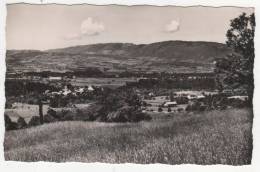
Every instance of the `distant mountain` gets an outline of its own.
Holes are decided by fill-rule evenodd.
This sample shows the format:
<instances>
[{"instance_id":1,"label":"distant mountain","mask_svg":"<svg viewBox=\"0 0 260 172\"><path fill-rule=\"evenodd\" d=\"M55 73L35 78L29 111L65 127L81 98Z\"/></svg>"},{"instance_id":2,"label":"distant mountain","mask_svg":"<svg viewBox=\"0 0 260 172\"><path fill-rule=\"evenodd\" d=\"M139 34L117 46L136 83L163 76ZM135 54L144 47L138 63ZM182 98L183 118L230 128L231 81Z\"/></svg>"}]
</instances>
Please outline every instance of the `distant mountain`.
<instances>
[{"instance_id":1,"label":"distant mountain","mask_svg":"<svg viewBox=\"0 0 260 172\"><path fill-rule=\"evenodd\" d=\"M225 57L233 51L224 44L212 42L200 42L178 41L166 41L162 42L158 42L149 44L112 43L107 43L87 45L83 45L65 48L48 50L46 51L24 50L7 50L7 66L9 71L40 71L44 70L59 71L78 70L91 67L99 68L101 70L117 72L124 71L146 71L150 72L154 71L161 72L163 71L168 72L208 72L212 71L214 66L213 63L215 59Z\"/></svg>"}]
</instances>

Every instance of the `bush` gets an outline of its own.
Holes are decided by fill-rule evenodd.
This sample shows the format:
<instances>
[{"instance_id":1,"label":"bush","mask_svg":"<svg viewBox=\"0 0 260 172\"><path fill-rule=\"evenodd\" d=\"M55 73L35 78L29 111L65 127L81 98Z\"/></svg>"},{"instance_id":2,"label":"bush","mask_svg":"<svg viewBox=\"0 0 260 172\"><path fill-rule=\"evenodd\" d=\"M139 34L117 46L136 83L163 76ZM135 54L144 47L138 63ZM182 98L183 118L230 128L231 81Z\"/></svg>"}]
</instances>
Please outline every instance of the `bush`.
<instances>
[{"instance_id":1,"label":"bush","mask_svg":"<svg viewBox=\"0 0 260 172\"><path fill-rule=\"evenodd\" d=\"M183 108L178 108L177 111L180 112L184 110Z\"/></svg>"},{"instance_id":2,"label":"bush","mask_svg":"<svg viewBox=\"0 0 260 172\"><path fill-rule=\"evenodd\" d=\"M203 101L206 106L207 106L206 109L217 109L222 110L226 109L228 104L228 100L226 96L221 94L217 94L219 95L210 95L206 96L204 100Z\"/></svg>"},{"instance_id":3,"label":"bush","mask_svg":"<svg viewBox=\"0 0 260 172\"><path fill-rule=\"evenodd\" d=\"M187 97L176 97L176 100L177 104L187 104L189 100L188 99Z\"/></svg>"},{"instance_id":4,"label":"bush","mask_svg":"<svg viewBox=\"0 0 260 172\"><path fill-rule=\"evenodd\" d=\"M204 104L204 103L196 101L194 102L189 102L188 106L186 107L186 111L202 111L206 110L207 106L205 105Z\"/></svg>"},{"instance_id":5,"label":"bush","mask_svg":"<svg viewBox=\"0 0 260 172\"><path fill-rule=\"evenodd\" d=\"M34 105L38 104L38 100L34 98L31 98L27 100L28 105L29 104L33 104Z\"/></svg>"},{"instance_id":6,"label":"bush","mask_svg":"<svg viewBox=\"0 0 260 172\"><path fill-rule=\"evenodd\" d=\"M137 110L130 106L125 106L121 108L114 112L110 112L107 116L107 122L138 122L142 120L150 120L151 118L150 116L144 113L143 113L139 110Z\"/></svg>"},{"instance_id":7,"label":"bush","mask_svg":"<svg viewBox=\"0 0 260 172\"><path fill-rule=\"evenodd\" d=\"M17 123L11 121L10 117L8 115L4 115L5 123L5 129L8 130L13 130L17 129Z\"/></svg>"},{"instance_id":8,"label":"bush","mask_svg":"<svg viewBox=\"0 0 260 172\"><path fill-rule=\"evenodd\" d=\"M5 105L5 109L11 109L12 107L12 103L10 101L9 103L7 99Z\"/></svg>"},{"instance_id":9,"label":"bush","mask_svg":"<svg viewBox=\"0 0 260 172\"><path fill-rule=\"evenodd\" d=\"M67 96L56 95L50 99L50 107L56 108L61 107L66 107L68 105L69 101L69 97Z\"/></svg>"},{"instance_id":10,"label":"bush","mask_svg":"<svg viewBox=\"0 0 260 172\"><path fill-rule=\"evenodd\" d=\"M19 117L17 121L17 129L22 129L27 127L27 124L24 119L25 118Z\"/></svg>"},{"instance_id":11,"label":"bush","mask_svg":"<svg viewBox=\"0 0 260 172\"><path fill-rule=\"evenodd\" d=\"M94 119L94 115L92 114L91 113L89 110L84 109L80 110L82 109L78 110L76 117L75 115L75 120L86 121L93 121Z\"/></svg>"},{"instance_id":12,"label":"bush","mask_svg":"<svg viewBox=\"0 0 260 172\"><path fill-rule=\"evenodd\" d=\"M9 116L5 114L4 115L5 124L8 124L12 122Z\"/></svg>"},{"instance_id":13,"label":"bush","mask_svg":"<svg viewBox=\"0 0 260 172\"><path fill-rule=\"evenodd\" d=\"M54 118L58 118L58 116L55 110L51 109L48 109L47 114L48 115L52 116Z\"/></svg>"},{"instance_id":14,"label":"bush","mask_svg":"<svg viewBox=\"0 0 260 172\"><path fill-rule=\"evenodd\" d=\"M79 109L77 110L77 114L75 118L75 120L88 121L92 121L97 120L97 119L102 121L103 120L102 116L104 116L105 112L104 107L101 105L97 104L93 104L88 107L83 109Z\"/></svg>"},{"instance_id":15,"label":"bush","mask_svg":"<svg viewBox=\"0 0 260 172\"><path fill-rule=\"evenodd\" d=\"M162 107L158 107L158 112L162 112L163 111Z\"/></svg>"},{"instance_id":16,"label":"bush","mask_svg":"<svg viewBox=\"0 0 260 172\"><path fill-rule=\"evenodd\" d=\"M30 120L28 124L28 126L36 126L42 124L40 122L40 118L37 116L33 116Z\"/></svg>"},{"instance_id":17,"label":"bush","mask_svg":"<svg viewBox=\"0 0 260 172\"><path fill-rule=\"evenodd\" d=\"M203 104L201 104L198 110L201 111L205 111L207 108L207 106Z\"/></svg>"},{"instance_id":18,"label":"bush","mask_svg":"<svg viewBox=\"0 0 260 172\"><path fill-rule=\"evenodd\" d=\"M43 120L44 118L44 123L49 123L58 121L58 119L57 119L51 115L50 114L46 114L45 116L44 114Z\"/></svg>"},{"instance_id":19,"label":"bush","mask_svg":"<svg viewBox=\"0 0 260 172\"><path fill-rule=\"evenodd\" d=\"M75 113L73 111L67 110L61 110L60 113L60 120L63 121L70 121L74 120Z\"/></svg>"},{"instance_id":20,"label":"bush","mask_svg":"<svg viewBox=\"0 0 260 172\"><path fill-rule=\"evenodd\" d=\"M102 105L96 104L92 104L92 105L86 108L79 109L77 108L65 109L67 110L61 109L49 109L47 112L47 114L46 119L47 117L52 121L75 121L73 120L80 121L92 121L96 120L105 121L104 117L105 119L107 113L103 113L107 111L105 111ZM48 121L47 118L46 120Z\"/></svg>"},{"instance_id":21,"label":"bush","mask_svg":"<svg viewBox=\"0 0 260 172\"><path fill-rule=\"evenodd\" d=\"M74 120L73 119L73 117L70 111L71 110L60 109L52 110L54 109L50 109L47 111L47 115L49 115L56 119L58 121Z\"/></svg>"},{"instance_id":22,"label":"bush","mask_svg":"<svg viewBox=\"0 0 260 172\"><path fill-rule=\"evenodd\" d=\"M248 106L249 106L249 101L245 101L238 99L229 99L228 101L228 105L234 107L238 108L242 108Z\"/></svg>"}]
</instances>

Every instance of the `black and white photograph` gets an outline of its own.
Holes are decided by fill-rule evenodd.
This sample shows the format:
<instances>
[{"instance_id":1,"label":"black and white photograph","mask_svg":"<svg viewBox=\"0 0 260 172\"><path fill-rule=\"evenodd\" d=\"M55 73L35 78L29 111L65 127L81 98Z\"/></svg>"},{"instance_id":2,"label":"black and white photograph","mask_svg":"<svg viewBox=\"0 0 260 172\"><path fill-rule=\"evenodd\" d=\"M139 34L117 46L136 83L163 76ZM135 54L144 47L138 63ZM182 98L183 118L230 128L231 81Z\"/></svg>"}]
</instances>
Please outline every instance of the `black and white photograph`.
<instances>
[{"instance_id":1,"label":"black and white photograph","mask_svg":"<svg viewBox=\"0 0 260 172\"><path fill-rule=\"evenodd\" d=\"M252 130L254 115L253 107L254 89L254 63L255 57L254 42L256 21L254 7L219 6L164 6L140 5L128 6L124 5L58 4L39 4L17 3L7 5L6 27L5 88L4 127L5 131L3 145L5 161L34 162L73 162L92 163L97 162L115 164L131 163L138 164L163 164L174 165L181 164L214 165L218 164L236 166L248 165L252 164L253 138Z\"/></svg>"}]
</instances>

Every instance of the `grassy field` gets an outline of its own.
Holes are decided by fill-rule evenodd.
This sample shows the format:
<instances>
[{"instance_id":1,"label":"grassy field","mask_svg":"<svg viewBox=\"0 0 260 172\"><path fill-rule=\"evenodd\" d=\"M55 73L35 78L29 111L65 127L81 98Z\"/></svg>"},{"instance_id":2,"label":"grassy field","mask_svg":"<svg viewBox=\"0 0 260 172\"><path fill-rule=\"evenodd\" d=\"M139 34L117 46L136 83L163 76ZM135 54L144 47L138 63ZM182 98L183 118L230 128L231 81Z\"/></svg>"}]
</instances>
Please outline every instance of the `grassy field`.
<instances>
[{"instance_id":1,"label":"grassy field","mask_svg":"<svg viewBox=\"0 0 260 172\"><path fill-rule=\"evenodd\" d=\"M199 113L188 113L184 112L176 114L161 114L153 115L153 120L149 122L129 123L111 123L89 122L59 122L22 130L10 131L6 132L4 144L5 156L5 160L28 161L51 161L60 162L69 161L92 162L123 163L127 162L136 163L154 163L177 164L185 163L208 164L227 164L238 165L251 163L252 143L252 135L251 130L253 117L250 109L230 109L223 111L215 111Z\"/></svg>"}]
</instances>

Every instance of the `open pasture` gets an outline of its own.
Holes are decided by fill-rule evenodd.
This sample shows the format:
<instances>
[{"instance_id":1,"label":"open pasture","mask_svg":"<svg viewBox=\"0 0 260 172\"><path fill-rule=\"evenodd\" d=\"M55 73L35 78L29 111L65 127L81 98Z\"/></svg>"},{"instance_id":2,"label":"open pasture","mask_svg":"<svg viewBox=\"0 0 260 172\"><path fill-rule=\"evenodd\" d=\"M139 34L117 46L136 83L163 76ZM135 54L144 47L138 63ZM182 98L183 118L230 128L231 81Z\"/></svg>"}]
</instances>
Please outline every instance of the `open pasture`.
<instances>
[{"instance_id":1,"label":"open pasture","mask_svg":"<svg viewBox=\"0 0 260 172\"><path fill-rule=\"evenodd\" d=\"M142 163L140 164L153 163L179 164L183 163L200 164L226 164L239 165L251 163L252 149L252 111L248 109L228 109L230 110L205 112L197 113L185 113L187 112L164 114L164 113L153 115L153 120L149 122L129 123L117 123L83 122L76 121L68 122L60 122L48 124L31 128L13 131L7 131L5 134L4 147L6 160L27 161L46 161L63 162L68 161L91 162L122 163Z\"/></svg>"}]
</instances>

